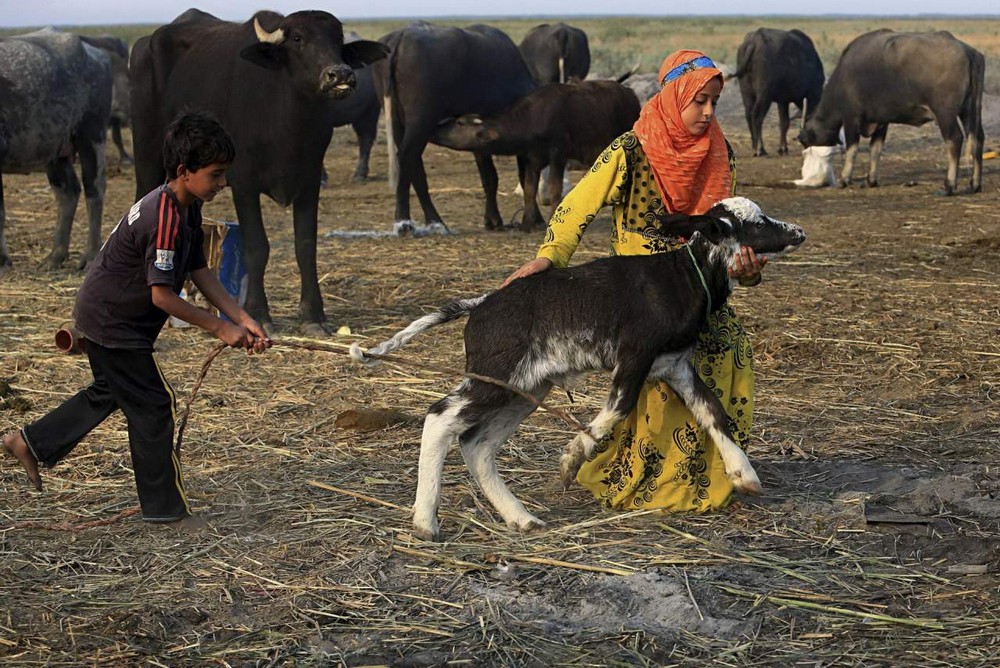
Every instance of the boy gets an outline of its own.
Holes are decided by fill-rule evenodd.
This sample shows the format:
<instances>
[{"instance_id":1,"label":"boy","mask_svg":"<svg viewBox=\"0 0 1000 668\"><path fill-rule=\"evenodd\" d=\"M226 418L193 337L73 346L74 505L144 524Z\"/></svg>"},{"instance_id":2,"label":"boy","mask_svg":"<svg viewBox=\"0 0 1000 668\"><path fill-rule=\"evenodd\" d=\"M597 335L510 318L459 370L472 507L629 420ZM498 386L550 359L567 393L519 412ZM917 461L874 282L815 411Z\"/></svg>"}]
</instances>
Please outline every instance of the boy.
<instances>
[{"instance_id":1,"label":"boy","mask_svg":"<svg viewBox=\"0 0 1000 668\"><path fill-rule=\"evenodd\" d=\"M168 181L134 204L112 231L80 287L74 309L74 321L83 338L94 378L93 383L39 420L3 437L3 447L19 460L37 491L43 489L37 465L53 466L116 409L121 409L127 418L130 449L143 520L156 523L177 523L184 528L201 528L205 523L192 515L185 494L178 457L173 448L176 405L173 392L152 356L154 342L169 315L203 328L231 346L259 353L272 345L266 333L225 290L204 257L201 207L227 185L225 173L235 156L233 140L217 121L205 114L191 113L178 117L166 130L163 155ZM205 297L230 319L230 323L194 306L177 296L188 274Z\"/></svg>"}]
</instances>

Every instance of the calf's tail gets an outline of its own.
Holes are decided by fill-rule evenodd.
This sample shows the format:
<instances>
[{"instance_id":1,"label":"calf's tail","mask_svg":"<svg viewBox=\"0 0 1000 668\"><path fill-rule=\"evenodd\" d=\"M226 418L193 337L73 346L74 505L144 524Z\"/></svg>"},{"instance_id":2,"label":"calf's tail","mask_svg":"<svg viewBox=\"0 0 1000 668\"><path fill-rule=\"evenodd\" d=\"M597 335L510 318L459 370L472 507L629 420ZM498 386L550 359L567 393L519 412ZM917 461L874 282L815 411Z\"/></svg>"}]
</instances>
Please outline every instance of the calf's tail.
<instances>
[{"instance_id":1,"label":"calf's tail","mask_svg":"<svg viewBox=\"0 0 1000 668\"><path fill-rule=\"evenodd\" d=\"M389 339L364 352L356 341L350 348L350 355L355 361L369 365L375 361L370 355L384 355L399 349L410 341L418 334L434 326L454 320L467 314L481 303L488 295L483 295L474 298L454 300L435 311L414 321L408 326Z\"/></svg>"}]
</instances>

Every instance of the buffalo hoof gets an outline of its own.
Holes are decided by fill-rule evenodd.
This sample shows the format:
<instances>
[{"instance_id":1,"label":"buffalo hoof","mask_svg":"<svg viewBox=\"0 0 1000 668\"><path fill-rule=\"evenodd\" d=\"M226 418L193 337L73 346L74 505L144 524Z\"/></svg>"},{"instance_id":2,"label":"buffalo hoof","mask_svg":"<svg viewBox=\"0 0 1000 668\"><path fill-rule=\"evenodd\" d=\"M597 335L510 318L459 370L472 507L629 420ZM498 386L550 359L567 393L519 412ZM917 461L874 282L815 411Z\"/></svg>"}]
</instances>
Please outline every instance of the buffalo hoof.
<instances>
[{"instance_id":1,"label":"buffalo hoof","mask_svg":"<svg viewBox=\"0 0 1000 668\"><path fill-rule=\"evenodd\" d=\"M760 148L756 150L755 150L753 154L754 157L763 157L768 155L765 149L764 148Z\"/></svg>"},{"instance_id":2,"label":"buffalo hoof","mask_svg":"<svg viewBox=\"0 0 1000 668\"><path fill-rule=\"evenodd\" d=\"M982 192L982 188L980 184L980 186L969 185L962 193L968 195L976 194Z\"/></svg>"},{"instance_id":3,"label":"buffalo hoof","mask_svg":"<svg viewBox=\"0 0 1000 668\"><path fill-rule=\"evenodd\" d=\"M4 276L13 266L12 262L5 256L0 256L0 277Z\"/></svg>"},{"instance_id":4,"label":"buffalo hoof","mask_svg":"<svg viewBox=\"0 0 1000 668\"><path fill-rule=\"evenodd\" d=\"M841 189L846 188L849 186L849 182L847 180L843 179L839 179L837 184Z\"/></svg>"},{"instance_id":5,"label":"buffalo hoof","mask_svg":"<svg viewBox=\"0 0 1000 668\"><path fill-rule=\"evenodd\" d=\"M67 258L69 254L65 251L58 251L54 250L44 259L41 266L44 268L51 270L55 270L60 269Z\"/></svg>"},{"instance_id":6,"label":"buffalo hoof","mask_svg":"<svg viewBox=\"0 0 1000 668\"><path fill-rule=\"evenodd\" d=\"M789 151L788 150L787 146L783 147L778 148L778 154L781 155L787 155Z\"/></svg>"},{"instance_id":7,"label":"buffalo hoof","mask_svg":"<svg viewBox=\"0 0 1000 668\"><path fill-rule=\"evenodd\" d=\"M321 339L329 337L332 332L324 323L314 322L309 322L300 324L299 331L304 337Z\"/></svg>"},{"instance_id":8,"label":"buffalo hoof","mask_svg":"<svg viewBox=\"0 0 1000 668\"><path fill-rule=\"evenodd\" d=\"M366 183L369 179L367 173L363 174L355 173L351 179L353 183Z\"/></svg>"},{"instance_id":9,"label":"buffalo hoof","mask_svg":"<svg viewBox=\"0 0 1000 668\"><path fill-rule=\"evenodd\" d=\"M865 180L864 184L866 188L876 188L880 186L880 182L877 180L873 181L869 180Z\"/></svg>"}]
</instances>

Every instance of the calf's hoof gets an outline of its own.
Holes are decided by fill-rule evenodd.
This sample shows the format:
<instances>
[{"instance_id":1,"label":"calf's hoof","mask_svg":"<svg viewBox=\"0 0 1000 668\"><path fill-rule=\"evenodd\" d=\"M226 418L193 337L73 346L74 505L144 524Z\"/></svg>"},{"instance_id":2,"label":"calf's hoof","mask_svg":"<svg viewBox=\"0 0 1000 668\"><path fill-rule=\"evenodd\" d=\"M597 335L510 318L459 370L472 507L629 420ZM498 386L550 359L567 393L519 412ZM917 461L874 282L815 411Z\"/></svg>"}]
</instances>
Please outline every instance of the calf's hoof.
<instances>
[{"instance_id":1,"label":"calf's hoof","mask_svg":"<svg viewBox=\"0 0 1000 668\"><path fill-rule=\"evenodd\" d=\"M744 494L755 496L763 495L763 488L755 471L751 467L747 470L738 470L730 474L729 477L736 490Z\"/></svg>"},{"instance_id":2,"label":"calf's hoof","mask_svg":"<svg viewBox=\"0 0 1000 668\"><path fill-rule=\"evenodd\" d=\"M569 489L575 481L576 476L583 461L583 457L582 453L564 453L561 458L560 463L560 479L563 485L564 489Z\"/></svg>"},{"instance_id":3,"label":"calf's hoof","mask_svg":"<svg viewBox=\"0 0 1000 668\"><path fill-rule=\"evenodd\" d=\"M414 535L422 540L430 542L438 542L440 538L438 522L436 518L432 517L428 519L420 519L414 518L413 523L413 531Z\"/></svg>"},{"instance_id":4,"label":"calf's hoof","mask_svg":"<svg viewBox=\"0 0 1000 668\"><path fill-rule=\"evenodd\" d=\"M543 532L547 526L545 522L533 516L529 515L524 518L507 522L508 527L525 534L535 534Z\"/></svg>"}]
</instances>

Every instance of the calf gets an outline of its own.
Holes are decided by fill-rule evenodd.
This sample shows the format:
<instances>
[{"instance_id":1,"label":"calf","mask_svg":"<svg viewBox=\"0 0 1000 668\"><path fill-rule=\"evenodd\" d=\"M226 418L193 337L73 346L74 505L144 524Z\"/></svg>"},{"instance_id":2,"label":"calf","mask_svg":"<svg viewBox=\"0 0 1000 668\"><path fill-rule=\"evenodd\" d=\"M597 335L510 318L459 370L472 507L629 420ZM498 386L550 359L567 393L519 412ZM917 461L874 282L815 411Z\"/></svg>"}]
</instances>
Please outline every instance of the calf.
<instances>
[{"instance_id":1,"label":"calf","mask_svg":"<svg viewBox=\"0 0 1000 668\"><path fill-rule=\"evenodd\" d=\"M413 322L398 334L364 353L356 343L351 349L352 358L363 363L395 350L428 328L469 314L465 330L466 368L470 373L497 379L541 401L554 385L566 385L587 372L603 369L614 372L612 384L605 406L583 432L571 441L561 459L561 479L568 487L581 465L613 427L633 410L643 384L648 378L667 382L717 444L729 477L740 492L760 493L760 482L747 457L731 437L724 408L689 362L699 333L705 328L709 314L724 304L732 288L727 269L742 245L750 246L759 256L776 257L800 245L806 239L801 227L767 218L756 204L744 198L726 199L704 216L671 215L662 223L690 240L681 250L653 255L608 257L567 269L553 269L520 279L495 293L455 301ZM466 380L429 409L423 429L414 515L415 534L428 541L438 537L437 512L444 459L456 436L469 469L509 527L525 532L543 527L545 523L530 514L499 477L495 462L496 451L538 405L520 394L484 381Z\"/></svg>"},{"instance_id":2,"label":"calf","mask_svg":"<svg viewBox=\"0 0 1000 668\"><path fill-rule=\"evenodd\" d=\"M487 118L472 114L466 115L438 127L431 136L431 142L458 150L485 151L497 155L517 155L525 206L521 229L526 231L544 227L545 223L537 204L538 181L543 167L550 166L547 201L557 207L562 196L563 178L568 160L576 160L590 166L614 139L630 129L639 117L640 104L633 91L615 81L594 80L568 84L549 84L527 94L503 112Z\"/></svg>"}]
</instances>

